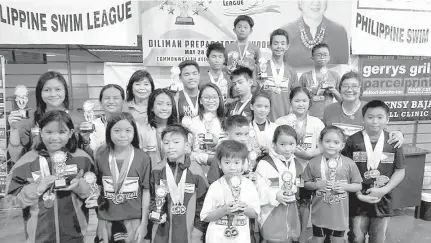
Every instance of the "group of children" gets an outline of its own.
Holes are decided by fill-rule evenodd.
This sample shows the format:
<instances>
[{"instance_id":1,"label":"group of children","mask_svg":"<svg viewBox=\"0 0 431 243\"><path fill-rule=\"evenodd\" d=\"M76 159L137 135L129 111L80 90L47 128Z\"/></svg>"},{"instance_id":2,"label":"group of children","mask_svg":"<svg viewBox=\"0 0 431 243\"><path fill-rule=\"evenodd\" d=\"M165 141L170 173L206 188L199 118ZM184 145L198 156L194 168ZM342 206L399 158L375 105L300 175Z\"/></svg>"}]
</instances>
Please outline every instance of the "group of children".
<instances>
[{"instance_id":1,"label":"group of children","mask_svg":"<svg viewBox=\"0 0 431 243\"><path fill-rule=\"evenodd\" d=\"M325 68L329 58L329 47L321 43L311 50L317 67L311 73L301 77L298 85L296 73L284 63L283 58L289 43L288 37L283 30L275 30L270 39L273 56L267 73L259 61L259 50L246 39L253 29L253 20L247 16L239 16L235 21L235 31L239 40L225 48L217 43L210 44L207 54L210 65L207 82L195 62L185 61L178 66L184 89L176 96L167 89L156 89L149 95L147 114L148 126L142 128L128 112L112 115L106 121L105 144L94 152L94 163L86 153L76 147L75 128L69 113L58 109L53 109L43 114L38 123L40 144L20 159L15 165L8 184L8 193L16 196L22 204L28 242L84 242L88 213L87 207L96 206L99 221L98 242L202 242L304 242L311 209L311 219L314 242L323 242L327 236L334 242L343 242L345 231L349 229L355 234L355 242L363 242L367 233L371 243L383 242L388 219L392 215L391 192L403 179L405 172L405 162L402 150L387 143L388 134L385 130L389 116L389 109L383 101L371 101L363 107L364 130L347 138L340 128L333 126L324 126L318 114L310 115L312 100L323 107L333 98L339 99L337 76ZM227 55L227 73L223 69L225 51ZM231 78L231 82L222 81L228 72ZM226 82L230 93L224 94Z\"/></svg>"}]
</instances>

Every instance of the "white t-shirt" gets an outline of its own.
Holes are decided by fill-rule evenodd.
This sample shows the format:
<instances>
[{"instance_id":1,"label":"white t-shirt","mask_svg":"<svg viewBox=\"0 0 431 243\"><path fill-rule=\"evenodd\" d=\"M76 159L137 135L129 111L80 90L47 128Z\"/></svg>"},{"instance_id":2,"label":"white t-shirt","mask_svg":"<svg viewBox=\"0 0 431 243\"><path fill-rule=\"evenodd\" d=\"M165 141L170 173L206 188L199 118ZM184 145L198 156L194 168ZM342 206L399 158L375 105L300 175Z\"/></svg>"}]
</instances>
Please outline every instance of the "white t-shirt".
<instances>
[{"instance_id":1,"label":"white t-shirt","mask_svg":"<svg viewBox=\"0 0 431 243\"><path fill-rule=\"evenodd\" d=\"M227 222L227 216L224 216L220 219L209 223L206 235L206 242L209 243L238 242L238 243L249 242L251 241L250 237L249 218L243 215L241 216L235 215L233 221L233 226L237 228L239 235L234 239L229 239L224 236L224 232L227 227L225 223ZM224 176L213 183L209 188L200 214L201 220L205 219L209 213L216 209L221 207L234 200L231 192ZM258 193L255 186L252 181L244 177L242 177L240 201L245 202L259 215L260 213L260 203Z\"/></svg>"}]
</instances>

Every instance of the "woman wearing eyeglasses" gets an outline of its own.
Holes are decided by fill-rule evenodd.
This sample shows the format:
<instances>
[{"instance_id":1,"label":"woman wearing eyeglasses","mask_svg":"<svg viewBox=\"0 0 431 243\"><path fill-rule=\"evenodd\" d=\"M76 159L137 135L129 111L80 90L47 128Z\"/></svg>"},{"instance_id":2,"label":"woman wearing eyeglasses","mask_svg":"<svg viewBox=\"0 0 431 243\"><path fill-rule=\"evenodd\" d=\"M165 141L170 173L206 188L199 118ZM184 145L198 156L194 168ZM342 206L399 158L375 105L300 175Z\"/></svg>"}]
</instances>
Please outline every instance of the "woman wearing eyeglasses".
<instances>
[{"instance_id":1,"label":"woman wearing eyeglasses","mask_svg":"<svg viewBox=\"0 0 431 243\"><path fill-rule=\"evenodd\" d=\"M202 165L207 165L211 160L211 155L219 139L223 133L222 125L224 112L223 97L219 88L214 83L207 83L200 88L198 99L199 104L198 107L198 116L186 121L187 117L183 118L182 123L185 127L190 129L193 135L193 152L190 158Z\"/></svg>"}]
</instances>

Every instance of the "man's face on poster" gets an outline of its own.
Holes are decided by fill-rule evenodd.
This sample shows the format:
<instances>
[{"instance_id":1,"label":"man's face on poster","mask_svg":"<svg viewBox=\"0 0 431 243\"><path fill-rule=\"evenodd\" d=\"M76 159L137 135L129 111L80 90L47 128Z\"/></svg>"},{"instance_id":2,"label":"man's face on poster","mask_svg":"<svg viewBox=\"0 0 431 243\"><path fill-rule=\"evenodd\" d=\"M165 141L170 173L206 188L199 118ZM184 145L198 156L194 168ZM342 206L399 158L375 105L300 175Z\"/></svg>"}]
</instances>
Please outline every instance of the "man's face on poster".
<instances>
[{"instance_id":1,"label":"man's face on poster","mask_svg":"<svg viewBox=\"0 0 431 243\"><path fill-rule=\"evenodd\" d=\"M299 8L301 9L303 16L312 19L316 19L321 18L326 10L327 6L327 0L299 0Z\"/></svg>"}]
</instances>

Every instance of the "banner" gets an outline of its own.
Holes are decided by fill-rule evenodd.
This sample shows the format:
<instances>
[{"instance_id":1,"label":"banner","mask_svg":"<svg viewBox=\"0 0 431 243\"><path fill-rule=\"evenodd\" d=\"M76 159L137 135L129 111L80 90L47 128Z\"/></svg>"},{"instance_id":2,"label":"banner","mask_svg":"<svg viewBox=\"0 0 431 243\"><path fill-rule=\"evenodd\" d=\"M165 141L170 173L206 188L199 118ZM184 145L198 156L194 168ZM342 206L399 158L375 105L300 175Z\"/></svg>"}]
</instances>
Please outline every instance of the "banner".
<instances>
[{"instance_id":1,"label":"banner","mask_svg":"<svg viewBox=\"0 0 431 243\"><path fill-rule=\"evenodd\" d=\"M0 56L0 197L5 195L6 181L7 176L8 172L6 151L7 151L6 123L5 102L5 60L3 56Z\"/></svg>"},{"instance_id":2,"label":"banner","mask_svg":"<svg viewBox=\"0 0 431 243\"><path fill-rule=\"evenodd\" d=\"M427 0L399 0L395 1L371 0L358 0L354 9L354 21L352 21L352 54L359 55L397 55L420 56L431 56L431 42L430 38L431 18L431 1Z\"/></svg>"},{"instance_id":3,"label":"banner","mask_svg":"<svg viewBox=\"0 0 431 243\"><path fill-rule=\"evenodd\" d=\"M0 7L0 44L74 44L97 45L136 46L139 27L139 23L138 6L136 2L121 0L108 0L106 1L87 1L79 3L67 1L38 1L36 5L32 2L17 1L1 2Z\"/></svg>"},{"instance_id":4,"label":"banner","mask_svg":"<svg viewBox=\"0 0 431 243\"><path fill-rule=\"evenodd\" d=\"M176 0L172 1L149 1L141 2L141 19L144 66L170 66L177 65L184 60L189 59L197 61L199 65L208 65L206 59L206 49L209 43L219 41L226 45L236 40L236 36L233 31L235 18L240 15L248 15L254 19L254 26L248 40L262 48L269 48L270 33L279 27L289 32L290 45L287 62L294 67L308 67L313 65L311 58L311 47L307 43L316 43L325 42L331 47L331 60L328 64L347 64L349 56L349 40L350 24L352 17L352 1L348 0L309 1L301 0L225 0L221 1L201 0L196 1L186 0Z\"/></svg>"},{"instance_id":5,"label":"banner","mask_svg":"<svg viewBox=\"0 0 431 243\"><path fill-rule=\"evenodd\" d=\"M431 120L431 57L393 56L361 56L359 60L359 69L362 77L363 99L368 101L376 99L384 101L390 107L390 121L403 121L426 120Z\"/></svg>"}]
</instances>

